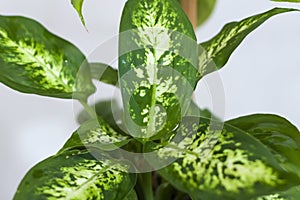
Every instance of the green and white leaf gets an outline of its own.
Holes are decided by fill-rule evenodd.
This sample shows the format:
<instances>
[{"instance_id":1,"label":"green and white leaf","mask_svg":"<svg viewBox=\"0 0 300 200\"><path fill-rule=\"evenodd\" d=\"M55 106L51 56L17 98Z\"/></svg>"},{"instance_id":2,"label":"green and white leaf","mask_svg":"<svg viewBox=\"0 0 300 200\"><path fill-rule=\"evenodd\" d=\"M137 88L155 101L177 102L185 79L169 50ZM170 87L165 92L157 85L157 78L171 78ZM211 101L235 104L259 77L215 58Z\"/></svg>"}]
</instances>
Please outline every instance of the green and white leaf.
<instances>
[{"instance_id":1,"label":"green and white leaf","mask_svg":"<svg viewBox=\"0 0 300 200\"><path fill-rule=\"evenodd\" d=\"M203 24L203 23L207 21L211 15L214 9L216 4L216 0L197 0L197 26L199 26Z\"/></svg>"},{"instance_id":2,"label":"green and white leaf","mask_svg":"<svg viewBox=\"0 0 300 200\"><path fill-rule=\"evenodd\" d=\"M300 133L298 129L292 124L287 120L279 116L268 114L256 114L242 117L228 121L227 123L244 131L250 134L257 139L267 147L272 153L280 164L286 171L293 172L300 178L300 161L299 157L300 153Z\"/></svg>"},{"instance_id":3,"label":"green and white leaf","mask_svg":"<svg viewBox=\"0 0 300 200\"><path fill-rule=\"evenodd\" d=\"M85 0L71 0L71 2L74 8L77 12L83 25L85 26L85 21L82 13L82 9L84 1Z\"/></svg>"},{"instance_id":4,"label":"green and white leaf","mask_svg":"<svg viewBox=\"0 0 300 200\"><path fill-rule=\"evenodd\" d=\"M95 199L100 200L108 199L111 200L119 200L125 198L129 192L133 189L136 177L132 174L127 173L128 166L123 166L109 159L100 156L95 159L92 155L85 151L79 151L69 151L49 158L39 163L28 172L20 184L14 198L16 200L22 200L27 199L36 200L45 199L50 200L57 199L66 200L64 199L81 200Z\"/></svg>"},{"instance_id":5,"label":"green and white leaf","mask_svg":"<svg viewBox=\"0 0 300 200\"><path fill-rule=\"evenodd\" d=\"M233 22L226 24L220 32L214 37L210 40L206 42L199 44L199 71L201 79L205 75L212 72L222 68L227 62L234 51L240 44L245 38L248 35L257 28L270 18L278 14L294 11L299 11L295 9L283 8L275 8L261 14L255 15L238 22Z\"/></svg>"},{"instance_id":6,"label":"green and white leaf","mask_svg":"<svg viewBox=\"0 0 300 200\"><path fill-rule=\"evenodd\" d=\"M283 197L279 194L271 194L273 195L261 196L263 197L256 198L256 200L285 200L287 199Z\"/></svg>"},{"instance_id":7,"label":"green and white leaf","mask_svg":"<svg viewBox=\"0 0 300 200\"><path fill-rule=\"evenodd\" d=\"M129 133L134 134L135 137L144 139L156 137L173 129L179 121L182 115L187 110L197 79L197 48L196 39L193 28L178 2L173 0L167 0L163 1L157 0L128 0L123 11L120 28L119 53L119 71L120 85L124 107L125 123Z\"/></svg>"},{"instance_id":8,"label":"green and white leaf","mask_svg":"<svg viewBox=\"0 0 300 200\"><path fill-rule=\"evenodd\" d=\"M72 134L72 135L60 151L65 151L67 150L85 147L86 148L94 148L109 151L113 150L125 145L130 141L130 137L123 134L119 130L118 132L113 129L103 118L100 117L96 120L92 119L83 123L77 131Z\"/></svg>"},{"instance_id":9,"label":"green and white leaf","mask_svg":"<svg viewBox=\"0 0 300 200\"><path fill-rule=\"evenodd\" d=\"M42 25L35 21L24 17L8 16L0 16L0 82L18 91L26 93L32 93L47 96L63 98L71 98L84 99L95 91L91 81L89 68L85 61L85 57L80 50L70 43L54 35L46 30Z\"/></svg>"},{"instance_id":10,"label":"green and white leaf","mask_svg":"<svg viewBox=\"0 0 300 200\"><path fill-rule=\"evenodd\" d=\"M213 122L203 118L188 117L183 119L172 140L165 144L146 144L146 151L157 151L156 156L152 156L147 158L154 166L160 162L165 163L173 160L174 162L166 168L159 170L159 173L179 190L189 194L194 200L219 199L248 199L285 190L300 183L300 178L294 175L297 172L286 172L279 164L276 159L276 155L272 154L265 146L256 139L245 132L226 124L220 129L220 122Z\"/></svg>"}]
</instances>

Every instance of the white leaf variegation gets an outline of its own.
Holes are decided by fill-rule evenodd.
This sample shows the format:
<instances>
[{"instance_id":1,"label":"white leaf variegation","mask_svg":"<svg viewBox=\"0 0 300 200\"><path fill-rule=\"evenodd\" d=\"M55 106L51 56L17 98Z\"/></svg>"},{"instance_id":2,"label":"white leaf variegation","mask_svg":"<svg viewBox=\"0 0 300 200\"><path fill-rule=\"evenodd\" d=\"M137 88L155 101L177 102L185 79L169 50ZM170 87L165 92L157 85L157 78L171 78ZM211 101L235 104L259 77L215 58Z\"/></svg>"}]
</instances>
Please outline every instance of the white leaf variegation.
<instances>
[{"instance_id":1,"label":"white leaf variegation","mask_svg":"<svg viewBox=\"0 0 300 200\"><path fill-rule=\"evenodd\" d=\"M113 150L125 145L130 141L130 137L119 131L114 130L105 120L99 117L98 120L90 120L83 123L77 131L72 134L72 135L60 151L60 152L76 148L83 148L81 147L90 148L95 148L107 151Z\"/></svg>"},{"instance_id":2,"label":"white leaf variegation","mask_svg":"<svg viewBox=\"0 0 300 200\"><path fill-rule=\"evenodd\" d=\"M139 138L159 137L159 135L172 130L176 125L187 108L194 88L196 84L197 76L196 62L197 50L196 40L192 26L182 10L180 4L173 0L160 1L158 0L129 0L126 4L123 12L120 29L119 52L119 78L124 107L125 119L125 124L129 133Z\"/></svg>"},{"instance_id":3,"label":"white leaf variegation","mask_svg":"<svg viewBox=\"0 0 300 200\"><path fill-rule=\"evenodd\" d=\"M149 142L146 149L149 151L157 151L156 156L148 157L149 163L155 164L169 160L177 160L167 167L158 171L161 175L178 189L189 194L194 200L207 199L248 199L291 187L300 183L300 178L296 176L297 172L286 172L276 160L276 155L274 155L260 142L245 132L225 124L222 131L213 129L208 120L200 118L200 120L194 117L189 117L183 119L173 138L167 144L157 145Z\"/></svg>"},{"instance_id":4,"label":"white leaf variegation","mask_svg":"<svg viewBox=\"0 0 300 200\"><path fill-rule=\"evenodd\" d=\"M256 15L252 16L238 22L233 22L226 24L220 32L214 37L210 40L206 42L199 44L199 59L198 67L200 74L200 78L207 74L217 70L223 67L227 62L233 52L240 44L245 38L248 35L262 24L267 20L273 16L283 13L294 11L299 11L295 9L283 8L275 8L269 11Z\"/></svg>"},{"instance_id":5,"label":"white leaf variegation","mask_svg":"<svg viewBox=\"0 0 300 200\"><path fill-rule=\"evenodd\" d=\"M132 189L135 183L135 176L127 173L128 166L121 165L108 158L101 156L97 157L97 159L87 152L83 151L74 150L72 151L68 151L49 158L36 165L26 175L19 186L14 198L16 200L30 199L34 200L45 199L49 200L56 199L67 200L65 199L80 200L94 199L101 200L107 199L114 200L124 199Z\"/></svg>"},{"instance_id":6,"label":"white leaf variegation","mask_svg":"<svg viewBox=\"0 0 300 200\"><path fill-rule=\"evenodd\" d=\"M85 22L82 12L82 8L83 6L84 0L71 0L71 3L78 14L83 25L85 26Z\"/></svg>"},{"instance_id":7,"label":"white leaf variegation","mask_svg":"<svg viewBox=\"0 0 300 200\"><path fill-rule=\"evenodd\" d=\"M65 98L73 98L84 99L95 90L91 82L90 74L88 66L85 62L85 56L74 46L68 42L50 33L40 24L28 18L11 16L0 16L0 82L16 90L27 93L32 93L47 96Z\"/></svg>"}]
</instances>

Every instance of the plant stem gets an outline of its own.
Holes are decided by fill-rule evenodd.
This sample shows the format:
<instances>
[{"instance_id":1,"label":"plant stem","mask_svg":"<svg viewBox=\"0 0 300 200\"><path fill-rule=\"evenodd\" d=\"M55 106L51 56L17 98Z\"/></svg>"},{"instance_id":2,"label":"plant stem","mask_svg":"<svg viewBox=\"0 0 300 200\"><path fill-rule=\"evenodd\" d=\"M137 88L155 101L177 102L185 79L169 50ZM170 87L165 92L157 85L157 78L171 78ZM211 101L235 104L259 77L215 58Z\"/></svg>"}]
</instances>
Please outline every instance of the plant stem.
<instances>
[{"instance_id":1,"label":"plant stem","mask_svg":"<svg viewBox=\"0 0 300 200\"><path fill-rule=\"evenodd\" d=\"M154 199L153 195L152 182L152 174L153 173L150 172L142 174L142 178L144 183L143 191L144 195L144 199L147 200L152 200Z\"/></svg>"},{"instance_id":2,"label":"plant stem","mask_svg":"<svg viewBox=\"0 0 300 200\"><path fill-rule=\"evenodd\" d=\"M88 105L86 101L82 100L79 100L79 101L82 105L83 106L85 111L89 114L91 118L93 118L97 119L97 115L95 111L92 107Z\"/></svg>"},{"instance_id":3,"label":"plant stem","mask_svg":"<svg viewBox=\"0 0 300 200\"><path fill-rule=\"evenodd\" d=\"M187 15L191 22L194 28L194 30L197 26L197 0L181 0L181 4L183 9Z\"/></svg>"},{"instance_id":4,"label":"plant stem","mask_svg":"<svg viewBox=\"0 0 300 200\"><path fill-rule=\"evenodd\" d=\"M142 174L140 174L138 176L138 182L137 189L139 193L140 191L140 198L142 198L144 200L154 200L154 197L152 187L152 173L150 172Z\"/></svg>"}]
</instances>

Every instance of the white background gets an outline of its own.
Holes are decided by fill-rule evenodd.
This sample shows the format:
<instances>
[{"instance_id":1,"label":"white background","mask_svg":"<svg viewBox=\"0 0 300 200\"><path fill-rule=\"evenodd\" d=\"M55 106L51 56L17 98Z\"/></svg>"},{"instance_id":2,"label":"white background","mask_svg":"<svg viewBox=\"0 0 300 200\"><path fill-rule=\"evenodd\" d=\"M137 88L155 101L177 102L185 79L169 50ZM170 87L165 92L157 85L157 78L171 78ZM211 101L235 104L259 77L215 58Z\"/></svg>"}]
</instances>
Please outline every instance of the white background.
<instances>
[{"instance_id":1,"label":"white background","mask_svg":"<svg viewBox=\"0 0 300 200\"><path fill-rule=\"evenodd\" d=\"M273 18L247 37L240 47L234 52L225 68L221 70L219 74L222 78L226 96L225 106L226 110L225 119L253 113L274 113L286 117L300 129L300 81L299 77L300 71L300 13L288 13ZM55 153L64 143L73 131L77 128L72 101L22 94L0 85L0 182L0 200L11 199L20 181L27 171L38 162ZM72 42L88 55L100 44L118 33L118 27L124 0L103 1L99 0L87 0L84 6L84 13L89 33L84 29L70 4L70 0L0 0L0 15L20 15L33 18L45 25L48 30ZM277 6L300 8L300 5L294 4L274 3L267 0L220 0L212 17L201 29L197 30L198 41L205 41L213 36L228 22L242 19ZM212 106L203 81L199 85L200 94L195 96L202 106ZM101 93L105 96L110 95L105 91L112 89L107 86Z\"/></svg>"}]
</instances>

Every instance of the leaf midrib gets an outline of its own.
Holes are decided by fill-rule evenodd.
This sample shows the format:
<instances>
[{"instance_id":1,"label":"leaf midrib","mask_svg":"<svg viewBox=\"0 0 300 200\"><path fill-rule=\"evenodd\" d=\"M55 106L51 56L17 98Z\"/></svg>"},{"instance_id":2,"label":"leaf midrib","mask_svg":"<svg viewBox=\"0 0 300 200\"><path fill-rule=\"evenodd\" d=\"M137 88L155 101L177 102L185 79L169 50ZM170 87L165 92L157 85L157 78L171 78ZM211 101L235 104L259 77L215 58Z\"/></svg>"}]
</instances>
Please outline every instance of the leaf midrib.
<instances>
[{"instance_id":1,"label":"leaf midrib","mask_svg":"<svg viewBox=\"0 0 300 200\"><path fill-rule=\"evenodd\" d=\"M15 41L8 37L10 40L17 48L22 50L22 52L31 58L37 62L35 63L39 63L46 72L46 73L50 73L53 77L56 77L56 80L61 84L62 84L67 91L71 91L72 92L73 90L74 89L60 79L61 78L54 73L53 72L44 62L34 56L25 48L24 48Z\"/></svg>"},{"instance_id":2,"label":"leaf midrib","mask_svg":"<svg viewBox=\"0 0 300 200\"><path fill-rule=\"evenodd\" d=\"M149 138L155 134L151 132L153 131L156 132L155 125L155 119L154 121L155 114L156 96L156 91L157 83L156 85L157 79L157 69L158 65L157 64L158 60L156 56L156 51L155 47L158 45L154 44L153 52L154 58L155 63L153 63L154 71L153 76L154 74L153 81L153 91L152 95L150 108L149 112L149 127L147 132L149 135L149 133L151 134L146 137Z\"/></svg>"},{"instance_id":3,"label":"leaf midrib","mask_svg":"<svg viewBox=\"0 0 300 200\"><path fill-rule=\"evenodd\" d=\"M73 190L70 191L66 197L67 200L71 199L69 200L71 200L73 196L71 195L74 195L74 191L79 191L85 188L88 184L91 185L92 185L94 181L98 176L99 175L109 169L113 168L116 165L111 165L113 166L107 166L103 168L97 173L90 178L89 179L88 178L86 182L77 187Z\"/></svg>"}]
</instances>

